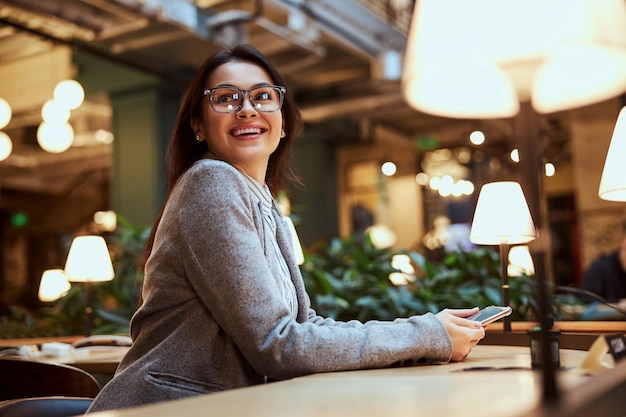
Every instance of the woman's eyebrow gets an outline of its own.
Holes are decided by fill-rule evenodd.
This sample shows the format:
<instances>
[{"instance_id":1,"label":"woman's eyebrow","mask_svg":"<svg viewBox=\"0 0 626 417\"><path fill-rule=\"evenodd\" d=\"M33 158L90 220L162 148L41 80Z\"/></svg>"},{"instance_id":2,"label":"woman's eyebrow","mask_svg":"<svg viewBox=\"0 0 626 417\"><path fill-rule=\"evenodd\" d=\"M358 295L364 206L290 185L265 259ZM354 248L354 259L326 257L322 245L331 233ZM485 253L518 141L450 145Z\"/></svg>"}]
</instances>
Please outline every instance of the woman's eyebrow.
<instances>
[{"instance_id":1,"label":"woman's eyebrow","mask_svg":"<svg viewBox=\"0 0 626 417\"><path fill-rule=\"evenodd\" d=\"M213 87L208 88L210 89L221 88L235 88L241 90L245 90L238 86L230 84L224 83L223 84L219 84ZM274 85L268 82L262 82L252 86L251 89L259 87Z\"/></svg>"}]
</instances>

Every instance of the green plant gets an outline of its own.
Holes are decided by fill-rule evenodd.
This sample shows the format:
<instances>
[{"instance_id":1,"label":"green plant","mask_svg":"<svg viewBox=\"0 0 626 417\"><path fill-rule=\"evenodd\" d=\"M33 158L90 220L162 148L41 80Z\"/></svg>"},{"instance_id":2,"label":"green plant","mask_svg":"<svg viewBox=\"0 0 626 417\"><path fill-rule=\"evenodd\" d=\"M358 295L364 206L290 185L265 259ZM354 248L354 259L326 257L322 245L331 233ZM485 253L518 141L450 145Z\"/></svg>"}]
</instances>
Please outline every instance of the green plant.
<instances>
[{"instance_id":1,"label":"green plant","mask_svg":"<svg viewBox=\"0 0 626 417\"><path fill-rule=\"evenodd\" d=\"M353 319L366 320L370 318L387 319L405 315L420 308L407 287L391 285L388 276L397 270L390 265L394 252L384 249L376 249L367 235L361 242L353 237L344 240L334 239L316 254L305 254L305 262L301 268L306 287L315 308L322 315L338 319Z\"/></svg>"},{"instance_id":2,"label":"green plant","mask_svg":"<svg viewBox=\"0 0 626 417\"><path fill-rule=\"evenodd\" d=\"M301 268L307 290L311 298L313 308L321 315L343 320L390 319L429 312L437 312L445 308L483 307L502 304L499 254L490 247L481 247L468 251L463 250L446 253L441 262L430 261L418 252L375 248L367 235L362 241L352 237L341 240L334 239L318 248L315 252L305 253L305 262ZM537 307L535 301L535 278L524 276L510 278L510 302L514 311L512 320L531 320L536 317ZM408 255L415 269L414 277L405 284L397 286L390 281L389 274L400 271L391 265L394 255ZM555 318L559 318L563 305L576 303L572 297L551 295Z\"/></svg>"},{"instance_id":3,"label":"green plant","mask_svg":"<svg viewBox=\"0 0 626 417\"><path fill-rule=\"evenodd\" d=\"M499 268L499 260L497 254L487 248L478 248L471 251L448 252L440 263L429 261L420 254L413 252L409 253L410 258L418 267L418 273L413 292L414 296L423 304L422 312L436 312L446 308L468 308L476 306L483 307L490 305L501 304Z\"/></svg>"}]
</instances>

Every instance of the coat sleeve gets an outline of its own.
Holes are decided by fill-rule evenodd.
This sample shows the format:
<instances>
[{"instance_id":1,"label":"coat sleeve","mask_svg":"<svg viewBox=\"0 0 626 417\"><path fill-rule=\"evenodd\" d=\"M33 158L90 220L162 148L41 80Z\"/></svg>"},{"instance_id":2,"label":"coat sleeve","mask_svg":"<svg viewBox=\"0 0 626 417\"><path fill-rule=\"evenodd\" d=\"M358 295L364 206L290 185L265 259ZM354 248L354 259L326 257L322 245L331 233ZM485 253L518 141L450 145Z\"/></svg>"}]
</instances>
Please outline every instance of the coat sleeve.
<instances>
[{"instance_id":1,"label":"coat sleeve","mask_svg":"<svg viewBox=\"0 0 626 417\"><path fill-rule=\"evenodd\" d=\"M208 170L201 163L191 169L172 197L185 204L174 205L180 234L182 260L190 285L223 330L229 335L251 365L260 373L276 379L281 379L319 372L385 367L392 365L449 361L451 353L451 343L446 330L432 314L401 319L392 322L340 323L314 316L307 321L300 323L290 317L289 311L280 294L275 278L269 269L257 231L259 220L243 179L231 166L214 162Z\"/></svg>"}]
</instances>

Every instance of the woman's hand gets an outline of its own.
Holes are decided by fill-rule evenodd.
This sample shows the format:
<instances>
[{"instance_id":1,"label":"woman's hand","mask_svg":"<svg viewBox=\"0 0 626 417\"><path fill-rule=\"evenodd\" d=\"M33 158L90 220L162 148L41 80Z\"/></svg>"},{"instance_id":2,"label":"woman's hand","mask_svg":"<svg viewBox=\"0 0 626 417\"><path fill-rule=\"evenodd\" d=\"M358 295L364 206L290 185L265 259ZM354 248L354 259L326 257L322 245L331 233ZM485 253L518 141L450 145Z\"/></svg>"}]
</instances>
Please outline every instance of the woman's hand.
<instances>
[{"instance_id":1,"label":"woman's hand","mask_svg":"<svg viewBox=\"0 0 626 417\"><path fill-rule=\"evenodd\" d=\"M445 309L436 314L436 316L446 329L452 342L452 352L451 361L461 361L468 355L471 350L485 335L485 330L480 323L464 318L478 312L478 307L471 309Z\"/></svg>"}]
</instances>

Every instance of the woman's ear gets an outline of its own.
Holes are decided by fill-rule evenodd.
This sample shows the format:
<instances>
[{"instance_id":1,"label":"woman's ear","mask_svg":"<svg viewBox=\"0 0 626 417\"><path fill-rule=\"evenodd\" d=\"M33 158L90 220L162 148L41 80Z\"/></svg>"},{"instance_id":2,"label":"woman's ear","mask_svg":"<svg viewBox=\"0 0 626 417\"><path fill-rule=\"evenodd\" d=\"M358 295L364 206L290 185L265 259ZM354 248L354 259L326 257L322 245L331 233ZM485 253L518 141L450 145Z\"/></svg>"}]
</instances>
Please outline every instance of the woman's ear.
<instances>
[{"instance_id":1,"label":"woman's ear","mask_svg":"<svg viewBox=\"0 0 626 417\"><path fill-rule=\"evenodd\" d=\"M199 123L193 120L190 122L191 128L196 138L200 138L202 139L204 138L202 130Z\"/></svg>"}]
</instances>

